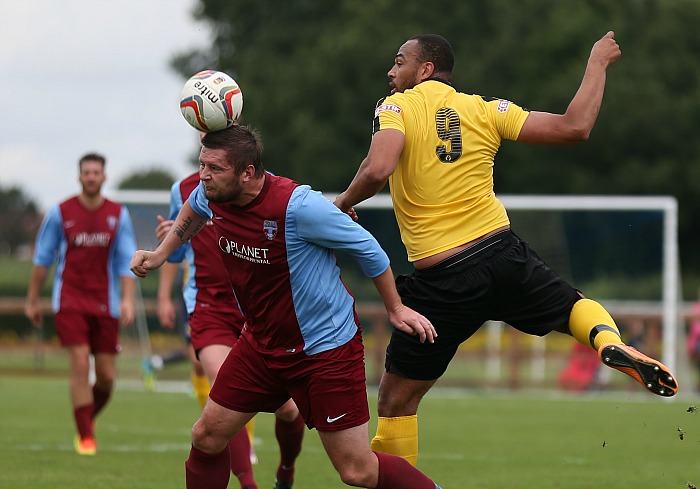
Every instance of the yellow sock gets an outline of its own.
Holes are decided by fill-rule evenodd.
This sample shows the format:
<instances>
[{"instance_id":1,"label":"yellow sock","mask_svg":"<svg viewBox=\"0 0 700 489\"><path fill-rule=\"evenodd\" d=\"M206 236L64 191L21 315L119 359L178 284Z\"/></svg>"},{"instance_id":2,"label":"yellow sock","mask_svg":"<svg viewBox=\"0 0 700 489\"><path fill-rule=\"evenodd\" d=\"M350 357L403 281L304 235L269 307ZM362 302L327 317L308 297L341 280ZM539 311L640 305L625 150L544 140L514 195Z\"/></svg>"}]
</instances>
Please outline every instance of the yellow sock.
<instances>
[{"instance_id":1,"label":"yellow sock","mask_svg":"<svg viewBox=\"0 0 700 489\"><path fill-rule=\"evenodd\" d=\"M602 345L611 343L616 344L622 344L619 331L614 321L607 311L598 302L588 299L582 299L575 303L572 309L569 320L569 327L570 331L576 340L587 346L592 346L595 350L599 350Z\"/></svg>"},{"instance_id":2,"label":"yellow sock","mask_svg":"<svg viewBox=\"0 0 700 489\"><path fill-rule=\"evenodd\" d=\"M388 417L379 417L376 434L371 443L371 449L374 451L391 454L401 457L408 461L412 465L416 467L418 451L418 426L417 415L410 416Z\"/></svg>"},{"instance_id":3,"label":"yellow sock","mask_svg":"<svg viewBox=\"0 0 700 489\"><path fill-rule=\"evenodd\" d=\"M210 385L208 379L205 375L197 375L194 371L191 375L192 383L195 395L199 402L201 408L205 408L204 407L207 401L210 389Z\"/></svg>"},{"instance_id":4,"label":"yellow sock","mask_svg":"<svg viewBox=\"0 0 700 489\"><path fill-rule=\"evenodd\" d=\"M255 418L252 418L245 426L245 427L247 431L251 447L252 446L254 445L255 421Z\"/></svg>"}]
</instances>

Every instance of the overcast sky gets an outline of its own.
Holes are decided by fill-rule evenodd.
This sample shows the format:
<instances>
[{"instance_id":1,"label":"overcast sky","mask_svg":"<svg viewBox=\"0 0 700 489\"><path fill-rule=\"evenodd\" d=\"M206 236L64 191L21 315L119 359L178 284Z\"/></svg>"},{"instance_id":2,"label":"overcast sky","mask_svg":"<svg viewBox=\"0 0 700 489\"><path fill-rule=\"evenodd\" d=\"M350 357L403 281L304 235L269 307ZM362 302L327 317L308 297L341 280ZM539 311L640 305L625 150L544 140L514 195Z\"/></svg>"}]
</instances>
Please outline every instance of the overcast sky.
<instances>
[{"instance_id":1,"label":"overcast sky","mask_svg":"<svg viewBox=\"0 0 700 489\"><path fill-rule=\"evenodd\" d=\"M107 182L105 190L108 195L123 177L135 171L155 167L167 169L177 178L195 170L185 162L197 151L197 132L186 123L179 110L179 96L184 81L168 67L173 54L190 48L208 46L209 31L206 25L194 22L191 15L196 0L0 0L0 186L17 185L45 210L52 204L78 192L77 161L85 152L98 151L107 157Z\"/></svg>"}]
</instances>

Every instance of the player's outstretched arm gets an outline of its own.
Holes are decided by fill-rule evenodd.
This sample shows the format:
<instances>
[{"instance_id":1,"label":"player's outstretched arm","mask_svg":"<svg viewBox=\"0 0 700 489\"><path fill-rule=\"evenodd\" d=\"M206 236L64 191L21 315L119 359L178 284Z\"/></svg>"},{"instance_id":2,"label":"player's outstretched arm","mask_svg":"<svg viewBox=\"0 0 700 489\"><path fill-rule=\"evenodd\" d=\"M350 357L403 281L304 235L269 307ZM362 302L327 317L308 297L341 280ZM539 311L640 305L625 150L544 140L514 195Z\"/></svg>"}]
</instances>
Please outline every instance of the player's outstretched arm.
<instances>
[{"instance_id":1,"label":"player's outstretched arm","mask_svg":"<svg viewBox=\"0 0 700 489\"><path fill-rule=\"evenodd\" d=\"M413 335L418 335L421 343L426 341L433 343L437 333L431 322L426 318L417 312L403 304L396 289L392 270L389 266L383 273L372 279L383 301L389 315L389 319L393 326L400 330Z\"/></svg>"},{"instance_id":2,"label":"player's outstretched arm","mask_svg":"<svg viewBox=\"0 0 700 489\"><path fill-rule=\"evenodd\" d=\"M531 112L524 124L517 140L521 142L537 144L571 144L587 140L596 122L602 103L606 80L607 68L617 61L622 54L618 44L614 38L614 32L610 31L594 44L579 88L564 114L554 114L546 112Z\"/></svg>"},{"instance_id":3,"label":"player's outstretched arm","mask_svg":"<svg viewBox=\"0 0 700 489\"><path fill-rule=\"evenodd\" d=\"M403 133L394 129L379 130L373 137L368 154L361 164L349 187L335 199L334 204L344 212L349 214L357 221L357 216L354 210L353 206L377 194L386 184L388 178L395 171L404 145L405 137Z\"/></svg>"},{"instance_id":4,"label":"player's outstretched arm","mask_svg":"<svg viewBox=\"0 0 700 489\"><path fill-rule=\"evenodd\" d=\"M138 277L143 278L147 275L149 271L157 269L165 262L165 258L157 254L157 251L137 250L133 256L130 265L130 270Z\"/></svg>"},{"instance_id":5,"label":"player's outstretched arm","mask_svg":"<svg viewBox=\"0 0 700 489\"><path fill-rule=\"evenodd\" d=\"M185 243L199 232L207 222L208 218L201 216L194 211L188 202L185 202L182 208L178 214L173 225L155 251L138 250L134 253L130 265L131 272L140 277L145 277L149 271L159 268L172 253L180 246Z\"/></svg>"}]
</instances>

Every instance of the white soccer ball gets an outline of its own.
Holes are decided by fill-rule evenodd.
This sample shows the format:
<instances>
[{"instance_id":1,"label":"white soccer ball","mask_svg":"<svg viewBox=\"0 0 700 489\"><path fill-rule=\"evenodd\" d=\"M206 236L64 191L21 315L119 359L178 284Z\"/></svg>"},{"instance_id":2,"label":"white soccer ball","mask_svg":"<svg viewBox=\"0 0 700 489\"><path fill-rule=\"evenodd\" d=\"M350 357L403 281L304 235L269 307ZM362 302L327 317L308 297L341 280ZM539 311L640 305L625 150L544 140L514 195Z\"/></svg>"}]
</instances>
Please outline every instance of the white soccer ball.
<instances>
[{"instance_id":1,"label":"white soccer ball","mask_svg":"<svg viewBox=\"0 0 700 489\"><path fill-rule=\"evenodd\" d=\"M243 107L243 97L241 89L233 78L223 72L211 70L206 70L198 73L189 78L183 88L180 103L180 108L184 117L191 126L200 131L209 132L221 130L233 125L240 115Z\"/></svg>"}]
</instances>

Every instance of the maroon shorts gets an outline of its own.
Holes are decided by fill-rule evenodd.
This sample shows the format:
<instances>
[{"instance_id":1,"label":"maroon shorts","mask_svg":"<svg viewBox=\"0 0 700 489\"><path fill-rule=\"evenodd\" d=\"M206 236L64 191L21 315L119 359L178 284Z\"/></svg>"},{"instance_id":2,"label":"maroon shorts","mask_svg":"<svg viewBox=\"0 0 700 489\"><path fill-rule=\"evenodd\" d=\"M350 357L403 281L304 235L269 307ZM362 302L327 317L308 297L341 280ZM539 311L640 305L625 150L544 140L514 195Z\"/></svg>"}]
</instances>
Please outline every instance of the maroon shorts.
<instances>
[{"instance_id":1,"label":"maroon shorts","mask_svg":"<svg viewBox=\"0 0 700 489\"><path fill-rule=\"evenodd\" d=\"M92 353L108 353L117 354L121 349L119 342L119 320L110 316L97 316L71 311L58 311L54 317L55 329L63 347L88 344Z\"/></svg>"},{"instance_id":2,"label":"maroon shorts","mask_svg":"<svg viewBox=\"0 0 700 489\"><path fill-rule=\"evenodd\" d=\"M243 323L240 314L234 314L212 311L205 308L196 308L189 318L191 342L196 353L207 346L218 345L233 346L237 341L240 334Z\"/></svg>"},{"instance_id":3,"label":"maroon shorts","mask_svg":"<svg viewBox=\"0 0 700 489\"><path fill-rule=\"evenodd\" d=\"M369 420L364 359L364 349L360 332L354 338L344 345L309 357L303 352L288 354L283 357L273 357L261 354L253 348L246 333L237 341L220 369L210 395L211 399L223 407L240 412L274 412L291 397L297 405L308 427L323 431L338 431L362 425Z\"/></svg>"}]
</instances>

